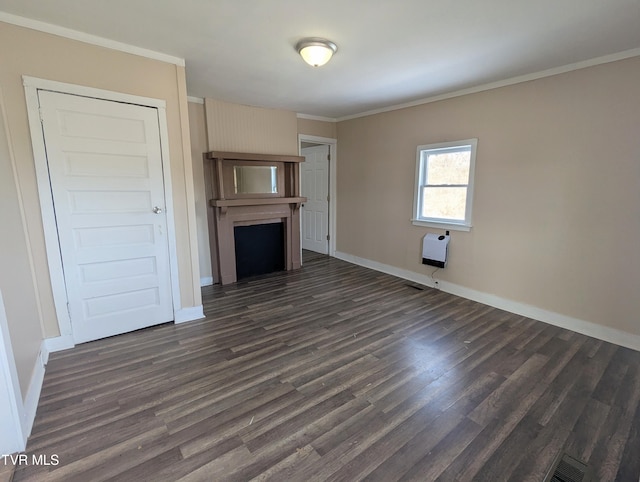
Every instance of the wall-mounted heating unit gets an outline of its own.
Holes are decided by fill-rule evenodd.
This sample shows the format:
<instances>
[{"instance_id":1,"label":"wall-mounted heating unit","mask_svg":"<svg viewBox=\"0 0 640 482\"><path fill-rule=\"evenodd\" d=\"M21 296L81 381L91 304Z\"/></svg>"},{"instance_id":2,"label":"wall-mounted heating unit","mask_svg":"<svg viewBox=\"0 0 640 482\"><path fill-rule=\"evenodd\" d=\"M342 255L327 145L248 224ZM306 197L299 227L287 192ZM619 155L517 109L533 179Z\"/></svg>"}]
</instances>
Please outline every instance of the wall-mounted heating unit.
<instances>
[{"instance_id":1,"label":"wall-mounted heating unit","mask_svg":"<svg viewBox=\"0 0 640 482\"><path fill-rule=\"evenodd\" d=\"M446 235L426 234L423 239L422 264L434 266L441 268L446 266L448 251L448 246L450 238L448 230Z\"/></svg>"}]
</instances>

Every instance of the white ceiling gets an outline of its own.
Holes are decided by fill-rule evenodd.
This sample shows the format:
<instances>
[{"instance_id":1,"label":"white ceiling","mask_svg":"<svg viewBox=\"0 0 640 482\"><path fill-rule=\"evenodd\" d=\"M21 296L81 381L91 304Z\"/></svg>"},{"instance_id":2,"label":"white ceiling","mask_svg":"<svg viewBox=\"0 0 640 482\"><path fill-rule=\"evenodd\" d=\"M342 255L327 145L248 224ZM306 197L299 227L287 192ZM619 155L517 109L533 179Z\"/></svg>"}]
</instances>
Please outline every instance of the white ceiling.
<instances>
[{"instance_id":1,"label":"white ceiling","mask_svg":"<svg viewBox=\"0 0 640 482\"><path fill-rule=\"evenodd\" d=\"M186 59L188 95L289 110L334 119L518 77L631 50L630 54L640 54L640 0L320 0L17 0L0 0L0 11L26 17ZM338 44L338 52L327 66L315 69L303 63L293 48L300 37L323 36Z\"/></svg>"}]
</instances>

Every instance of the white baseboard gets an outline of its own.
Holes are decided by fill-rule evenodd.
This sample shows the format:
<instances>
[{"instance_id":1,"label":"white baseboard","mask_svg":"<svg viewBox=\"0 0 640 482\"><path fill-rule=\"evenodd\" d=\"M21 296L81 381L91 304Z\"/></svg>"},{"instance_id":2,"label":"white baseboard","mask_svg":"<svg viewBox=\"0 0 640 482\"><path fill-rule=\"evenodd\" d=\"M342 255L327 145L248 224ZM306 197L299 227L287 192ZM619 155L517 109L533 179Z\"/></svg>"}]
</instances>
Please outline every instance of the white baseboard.
<instances>
[{"instance_id":1,"label":"white baseboard","mask_svg":"<svg viewBox=\"0 0 640 482\"><path fill-rule=\"evenodd\" d=\"M44 342L44 347L49 351L47 352L52 353L68 349L75 347L75 344L72 335L63 335L57 337L45 339Z\"/></svg>"},{"instance_id":2,"label":"white baseboard","mask_svg":"<svg viewBox=\"0 0 640 482\"><path fill-rule=\"evenodd\" d=\"M205 317L203 310L203 305L193 307L181 308L174 313L175 318L174 323L178 324L190 321L201 319Z\"/></svg>"},{"instance_id":3,"label":"white baseboard","mask_svg":"<svg viewBox=\"0 0 640 482\"><path fill-rule=\"evenodd\" d=\"M338 251L336 251L335 256L336 258L361 266L388 274L411 281L430 287L434 287L433 281L429 276L403 269L381 263Z\"/></svg>"},{"instance_id":4,"label":"white baseboard","mask_svg":"<svg viewBox=\"0 0 640 482\"><path fill-rule=\"evenodd\" d=\"M564 315L534 306L500 297L495 295L479 291L445 281L439 280L438 284L440 290L487 305L589 336L598 339L635 350L640 352L640 336L594 323ZM430 287L434 287L433 281L429 276L337 251L334 257L348 262L388 274Z\"/></svg>"},{"instance_id":5,"label":"white baseboard","mask_svg":"<svg viewBox=\"0 0 640 482\"><path fill-rule=\"evenodd\" d=\"M0 422L0 455L24 451L26 444L24 417L24 405L15 362L15 358L9 332L7 319L3 302L2 293L0 293L0 411L1 415Z\"/></svg>"},{"instance_id":6,"label":"white baseboard","mask_svg":"<svg viewBox=\"0 0 640 482\"><path fill-rule=\"evenodd\" d=\"M27 391L24 402L23 423L23 432L25 443L26 444L27 439L31 432L36 414L41 391L43 384L45 372L45 365L48 360L48 350L45 345L45 339L41 345L40 355L36 360L31 379Z\"/></svg>"},{"instance_id":7,"label":"white baseboard","mask_svg":"<svg viewBox=\"0 0 640 482\"><path fill-rule=\"evenodd\" d=\"M209 286L213 285L213 277L201 277L200 280L200 286L202 287Z\"/></svg>"}]
</instances>

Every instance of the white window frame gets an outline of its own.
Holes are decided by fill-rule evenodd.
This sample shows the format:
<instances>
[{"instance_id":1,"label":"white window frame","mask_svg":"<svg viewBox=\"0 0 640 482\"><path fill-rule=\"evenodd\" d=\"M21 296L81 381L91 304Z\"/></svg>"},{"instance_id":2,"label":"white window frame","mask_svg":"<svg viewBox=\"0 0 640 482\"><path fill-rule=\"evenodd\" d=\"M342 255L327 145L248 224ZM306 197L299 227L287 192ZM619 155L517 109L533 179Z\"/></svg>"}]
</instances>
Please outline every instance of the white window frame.
<instances>
[{"instance_id":1,"label":"white window frame","mask_svg":"<svg viewBox=\"0 0 640 482\"><path fill-rule=\"evenodd\" d=\"M472 206L474 186L476 153L477 147L477 138L463 140L423 145L417 147L416 167L413 212L412 224L417 226L430 227L463 231L470 231L472 224ZM466 186L467 191L465 209L465 220L425 217L421 216L422 194L422 190L423 182L426 170L426 160L430 151L435 151L470 147L470 166L468 183Z\"/></svg>"}]
</instances>

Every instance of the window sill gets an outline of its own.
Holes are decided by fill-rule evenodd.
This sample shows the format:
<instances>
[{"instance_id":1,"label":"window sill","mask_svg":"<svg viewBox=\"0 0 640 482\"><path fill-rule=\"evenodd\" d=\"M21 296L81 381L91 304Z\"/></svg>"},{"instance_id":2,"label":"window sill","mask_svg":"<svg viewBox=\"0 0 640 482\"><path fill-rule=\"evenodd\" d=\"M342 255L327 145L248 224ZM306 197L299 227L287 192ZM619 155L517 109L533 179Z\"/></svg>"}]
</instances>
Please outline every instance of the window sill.
<instances>
[{"instance_id":1,"label":"window sill","mask_svg":"<svg viewBox=\"0 0 640 482\"><path fill-rule=\"evenodd\" d=\"M413 225L417 226L435 228L439 229L448 230L462 231L469 232L472 226L470 225L454 223L442 222L431 221L427 221L412 219L411 221Z\"/></svg>"}]
</instances>

